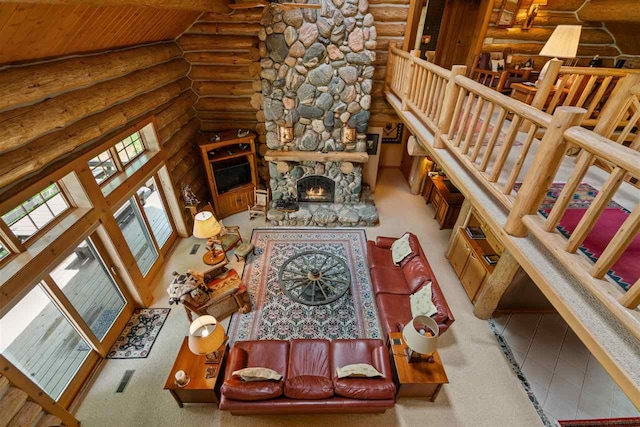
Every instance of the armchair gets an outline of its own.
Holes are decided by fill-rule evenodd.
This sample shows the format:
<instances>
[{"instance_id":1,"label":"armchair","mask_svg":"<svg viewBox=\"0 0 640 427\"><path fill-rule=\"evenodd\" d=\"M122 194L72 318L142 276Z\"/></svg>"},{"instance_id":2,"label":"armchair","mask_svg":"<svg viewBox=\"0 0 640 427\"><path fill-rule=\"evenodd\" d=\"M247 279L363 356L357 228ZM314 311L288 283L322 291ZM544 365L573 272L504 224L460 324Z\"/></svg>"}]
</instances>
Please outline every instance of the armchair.
<instances>
[{"instance_id":1,"label":"armchair","mask_svg":"<svg viewBox=\"0 0 640 427\"><path fill-rule=\"evenodd\" d=\"M474 80L499 92L506 94L511 94L511 85L514 83L520 83L526 81L530 78L531 69L507 69L506 65L502 65L502 69L495 71L492 70L492 60L502 60L504 54L497 52L489 53L485 51L475 58L470 77Z\"/></svg>"}]
</instances>

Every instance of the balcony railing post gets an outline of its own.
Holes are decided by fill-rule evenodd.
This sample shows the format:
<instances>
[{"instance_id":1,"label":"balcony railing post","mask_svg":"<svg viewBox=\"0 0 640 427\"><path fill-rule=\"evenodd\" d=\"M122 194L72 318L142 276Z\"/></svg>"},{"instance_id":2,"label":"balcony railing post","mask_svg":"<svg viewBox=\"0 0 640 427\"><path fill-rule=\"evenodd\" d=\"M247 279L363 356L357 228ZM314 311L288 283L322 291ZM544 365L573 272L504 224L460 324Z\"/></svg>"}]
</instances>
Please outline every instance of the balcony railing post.
<instances>
[{"instance_id":1,"label":"balcony railing post","mask_svg":"<svg viewBox=\"0 0 640 427\"><path fill-rule=\"evenodd\" d=\"M390 91L390 82L393 76L393 63L394 65L393 56L393 49L397 47L395 42L390 42L389 45L388 55L387 60L385 77L384 84L384 91L386 92Z\"/></svg>"},{"instance_id":2,"label":"balcony railing post","mask_svg":"<svg viewBox=\"0 0 640 427\"><path fill-rule=\"evenodd\" d=\"M503 229L509 234L518 237L523 237L527 236L527 230L521 218L526 215L535 214L558 170L564 158L566 149L568 144L564 137L564 132L570 127L579 125L586 113L586 109L574 107L558 107L553 116L551 122L540 143L532 164L525 177Z\"/></svg>"},{"instance_id":3,"label":"balcony railing post","mask_svg":"<svg viewBox=\"0 0 640 427\"><path fill-rule=\"evenodd\" d=\"M562 61L555 59L551 59L545 75L543 76L543 80L538 83L537 91L531 104L534 107L540 110L543 110L550 93L556 82L562 65Z\"/></svg>"},{"instance_id":4,"label":"balcony railing post","mask_svg":"<svg viewBox=\"0 0 640 427\"><path fill-rule=\"evenodd\" d=\"M434 137L434 148L445 148L445 145L441 138L441 135L448 131L452 120L458 93L455 81L456 76L461 75L466 75L467 67L462 65L454 65L451 70L448 82L446 88L440 117Z\"/></svg>"},{"instance_id":5,"label":"balcony railing post","mask_svg":"<svg viewBox=\"0 0 640 427\"><path fill-rule=\"evenodd\" d=\"M402 111L406 111L410 109L407 104L410 94L410 91L413 86L413 84L416 74L416 63L414 59L420 57L420 50L413 50L409 52L411 56L410 60L408 78L405 78L402 93Z\"/></svg>"}]
</instances>

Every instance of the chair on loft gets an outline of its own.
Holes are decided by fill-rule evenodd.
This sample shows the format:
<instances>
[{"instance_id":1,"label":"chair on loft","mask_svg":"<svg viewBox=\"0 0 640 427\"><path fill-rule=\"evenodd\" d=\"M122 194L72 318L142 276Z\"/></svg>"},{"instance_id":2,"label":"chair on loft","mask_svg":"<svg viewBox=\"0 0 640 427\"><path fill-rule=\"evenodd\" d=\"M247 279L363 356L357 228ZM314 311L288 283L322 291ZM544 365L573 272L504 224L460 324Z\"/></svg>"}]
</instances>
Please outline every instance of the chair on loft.
<instances>
[{"instance_id":1,"label":"chair on loft","mask_svg":"<svg viewBox=\"0 0 640 427\"><path fill-rule=\"evenodd\" d=\"M251 220L258 216L262 215L266 217L266 215L269 205L269 191L255 188L254 191L254 202L253 206L248 206L249 219Z\"/></svg>"},{"instance_id":2,"label":"chair on loft","mask_svg":"<svg viewBox=\"0 0 640 427\"><path fill-rule=\"evenodd\" d=\"M501 52L485 52L476 57L470 76L472 79L501 93L510 94L512 89L511 85L515 83L521 83L529 80L531 73L531 69L507 69L505 63L504 54Z\"/></svg>"}]
</instances>

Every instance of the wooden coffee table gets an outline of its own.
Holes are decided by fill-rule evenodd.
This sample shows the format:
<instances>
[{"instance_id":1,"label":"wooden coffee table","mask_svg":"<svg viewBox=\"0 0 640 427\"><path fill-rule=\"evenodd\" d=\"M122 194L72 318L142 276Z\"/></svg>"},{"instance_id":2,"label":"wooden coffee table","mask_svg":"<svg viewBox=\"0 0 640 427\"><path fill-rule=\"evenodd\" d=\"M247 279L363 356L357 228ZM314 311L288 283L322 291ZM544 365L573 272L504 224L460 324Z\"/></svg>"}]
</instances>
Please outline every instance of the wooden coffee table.
<instances>
[{"instance_id":1,"label":"wooden coffee table","mask_svg":"<svg viewBox=\"0 0 640 427\"><path fill-rule=\"evenodd\" d=\"M402 333L398 332L393 332L389 334L389 346L393 361L394 377L397 387L396 400L401 397L426 398L434 402L443 385L448 383L448 379L444 367L437 351L433 354L434 362L432 363L427 361L421 362L409 363L405 352L406 346L402 338Z\"/></svg>"},{"instance_id":2,"label":"wooden coffee table","mask_svg":"<svg viewBox=\"0 0 640 427\"><path fill-rule=\"evenodd\" d=\"M219 403L220 395L220 388L224 374L224 369L226 350L224 352L220 364L205 364L205 356L193 354L189 349L188 344L188 337L185 337L183 341L177 357L165 384L164 389L169 390L181 409L184 403ZM189 383L185 387L180 387L175 384L175 373L182 369L190 379ZM210 379L205 378L207 367L217 367L216 374Z\"/></svg>"}]
</instances>

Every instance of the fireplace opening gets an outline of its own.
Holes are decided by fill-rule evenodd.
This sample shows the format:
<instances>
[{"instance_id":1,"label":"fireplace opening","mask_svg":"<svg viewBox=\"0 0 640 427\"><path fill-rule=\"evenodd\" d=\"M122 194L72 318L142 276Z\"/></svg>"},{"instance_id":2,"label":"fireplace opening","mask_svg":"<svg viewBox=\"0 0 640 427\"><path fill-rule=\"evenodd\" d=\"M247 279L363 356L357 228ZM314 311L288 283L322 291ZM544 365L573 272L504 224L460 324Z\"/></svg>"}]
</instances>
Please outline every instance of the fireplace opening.
<instances>
[{"instance_id":1,"label":"fireplace opening","mask_svg":"<svg viewBox=\"0 0 640 427\"><path fill-rule=\"evenodd\" d=\"M334 201L335 187L335 182L331 179L323 176L315 175L300 178L297 182L297 198L299 202L327 202L331 203Z\"/></svg>"}]
</instances>

